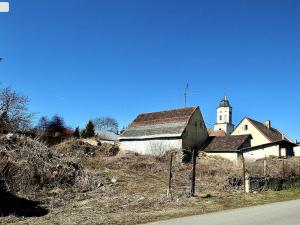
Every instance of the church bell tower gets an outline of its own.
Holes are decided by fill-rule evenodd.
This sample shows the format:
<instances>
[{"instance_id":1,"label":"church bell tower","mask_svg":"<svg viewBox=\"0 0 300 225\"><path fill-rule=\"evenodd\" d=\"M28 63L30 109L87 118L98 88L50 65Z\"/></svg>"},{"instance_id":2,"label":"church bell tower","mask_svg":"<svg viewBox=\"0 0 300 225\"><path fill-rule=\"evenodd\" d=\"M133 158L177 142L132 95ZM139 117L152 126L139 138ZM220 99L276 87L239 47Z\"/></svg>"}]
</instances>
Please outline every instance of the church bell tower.
<instances>
[{"instance_id":1,"label":"church bell tower","mask_svg":"<svg viewBox=\"0 0 300 225\"><path fill-rule=\"evenodd\" d=\"M221 101L217 109L217 114L216 123L214 127L214 131L218 131L220 130L224 131L227 135L229 135L233 132L234 128L234 126L232 123L232 108L226 95L225 95L223 99Z\"/></svg>"}]
</instances>

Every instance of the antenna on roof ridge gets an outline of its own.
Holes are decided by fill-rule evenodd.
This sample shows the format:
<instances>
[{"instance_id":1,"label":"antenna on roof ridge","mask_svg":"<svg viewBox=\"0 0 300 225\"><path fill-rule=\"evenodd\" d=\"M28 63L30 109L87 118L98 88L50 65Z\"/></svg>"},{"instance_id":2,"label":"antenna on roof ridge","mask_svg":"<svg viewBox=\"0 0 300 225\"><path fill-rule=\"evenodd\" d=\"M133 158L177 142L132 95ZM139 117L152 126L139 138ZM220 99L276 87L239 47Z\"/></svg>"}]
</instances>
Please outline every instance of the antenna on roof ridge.
<instances>
[{"instance_id":1,"label":"antenna on roof ridge","mask_svg":"<svg viewBox=\"0 0 300 225\"><path fill-rule=\"evenodd\" d=\"M188 92L187 93L188 87L188 83L186 83L186 85L184 95L184 106L186 107L187 102L187 98Z\"/></svg>"},{"instance_id":2,"label":"antenna on roof ridge","mask_svg":"<svg viewBox=\"0 0 300 225\"><path fill-rule=\"evenodd\" d=\"M184 107L187 107L187 97L194 95L201 94L199 93L190 93L188 92L189 84L187 81L186 85L185 90L183 94L184 98Z\"/></svg>"}]
</instances>

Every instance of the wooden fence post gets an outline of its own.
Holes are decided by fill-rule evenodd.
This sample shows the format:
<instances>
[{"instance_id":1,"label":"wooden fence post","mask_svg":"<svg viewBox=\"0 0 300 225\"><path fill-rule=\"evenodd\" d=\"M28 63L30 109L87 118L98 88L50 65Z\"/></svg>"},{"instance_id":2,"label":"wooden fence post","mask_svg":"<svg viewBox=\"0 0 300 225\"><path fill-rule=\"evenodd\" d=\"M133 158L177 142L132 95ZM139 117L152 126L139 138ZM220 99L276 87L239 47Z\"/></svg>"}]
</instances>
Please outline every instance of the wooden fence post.
<instances>
[{"instance_id":1,"label":"wooden fence post","mask_svg":"<svg viewBox=\"0 0 300 225\"><path fill-rule=\"evenodd\" d=\"M282 162L282 177L285 178L285 162L283 157Z\"/></svg>"},{"instance_id":2,"label":"wooden fence post","mask_svg":"<svg viewBox=\"0 0 300 225\"><path fill-rule=\"evenodd\" d=\"M172 151L170 158L169 171L168 184L167 197L171 196L172 180L172 169L173 157L173 153Z\"/></svg>"},{"instance_id":3,"label":"wooden fence post","mask_svg":"<svg viewBox=\"0 0 300 225\"><path fill-rule=\"evenodd\" d=\"M192 161L193 165L192 171L191 184L191 197L195 196L195 185L196 169L196 151L197 150L193 149Z\"/></svg>"}]
</instances>

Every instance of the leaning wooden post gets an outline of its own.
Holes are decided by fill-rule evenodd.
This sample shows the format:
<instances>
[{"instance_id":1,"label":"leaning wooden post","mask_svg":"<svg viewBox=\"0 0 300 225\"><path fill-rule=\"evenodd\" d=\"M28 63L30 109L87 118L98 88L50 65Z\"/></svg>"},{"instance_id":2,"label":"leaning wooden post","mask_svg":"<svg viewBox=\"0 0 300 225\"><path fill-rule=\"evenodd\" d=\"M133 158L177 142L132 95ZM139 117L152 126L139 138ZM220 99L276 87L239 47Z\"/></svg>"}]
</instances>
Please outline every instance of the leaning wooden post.
<instances>
[{"instance_id":1,"label":"leaning wooden post","mask_svg":"<svg viewBox=\"0 0 300 225\"><path fill-rule=\"evenodd\" d=\"M241 157L242 155L242 163L243 175L243 179L244 191L246 194L246 172L245 165L245 161L243 153L243 151Z\"/></svg>"},{"instance_id":2,"label":"leaning wooden post","mask_svg":"<svg viewBox=\"0 0 300 225\"><path fill-rule=\"evenodd\" d=\"M192 160L193 166L192 170L191 185L191 197L195 196L195 186L196 170L196 151L197 150L193 149L192 156Z\"/></svg>"},{"instance_id":3,"label":"leaning wooden post","mask_svg":"<svg viewBox=\"0 0 300 225\"><path fill-rule=\"evenodd\" d=\"M170 158L169 171L168 184L167 197L171 196L172 180L172 169L173 157L173 153L172 151Z\"/></svg>"}]
</instances>

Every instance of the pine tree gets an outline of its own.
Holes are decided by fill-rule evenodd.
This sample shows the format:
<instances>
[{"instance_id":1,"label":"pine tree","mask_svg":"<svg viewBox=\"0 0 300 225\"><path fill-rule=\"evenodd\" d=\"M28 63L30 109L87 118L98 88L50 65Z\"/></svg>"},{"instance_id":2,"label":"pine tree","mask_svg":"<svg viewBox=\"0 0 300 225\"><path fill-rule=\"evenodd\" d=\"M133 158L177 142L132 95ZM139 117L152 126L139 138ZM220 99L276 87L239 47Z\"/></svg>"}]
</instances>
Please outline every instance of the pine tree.
<instances>
[{"instance_id":1,"label":"pine tree","mask_svg":"<svg viewBox=\"0 0 300 225\"><path fill-rule=\"evenodd\" d=\"M76 128L73 134L75 138L80 138L80 132L79 127L76 127Z\"/></svg>"},{"instance_id":2,"label":"pine tree","mask_svg":"<svg viewBox=\"0 0 300 225\"><path fill-rule=\"evenodd\" d=\"M123 126L120 132L121 135L126 129L125 126Z\"/></svg>"},{"instance_id":3,"label":"pine tree","mask_svg":"<svg viewBox=\"0 0 300 225\"><path fill-rule=\"evenodd\" d=\"M85 136L88 138L93 137L95 135L95 131L93 122L90 120L89 120L88 124L86 126L85 132Z\"/></svg>"}]
</instances>

